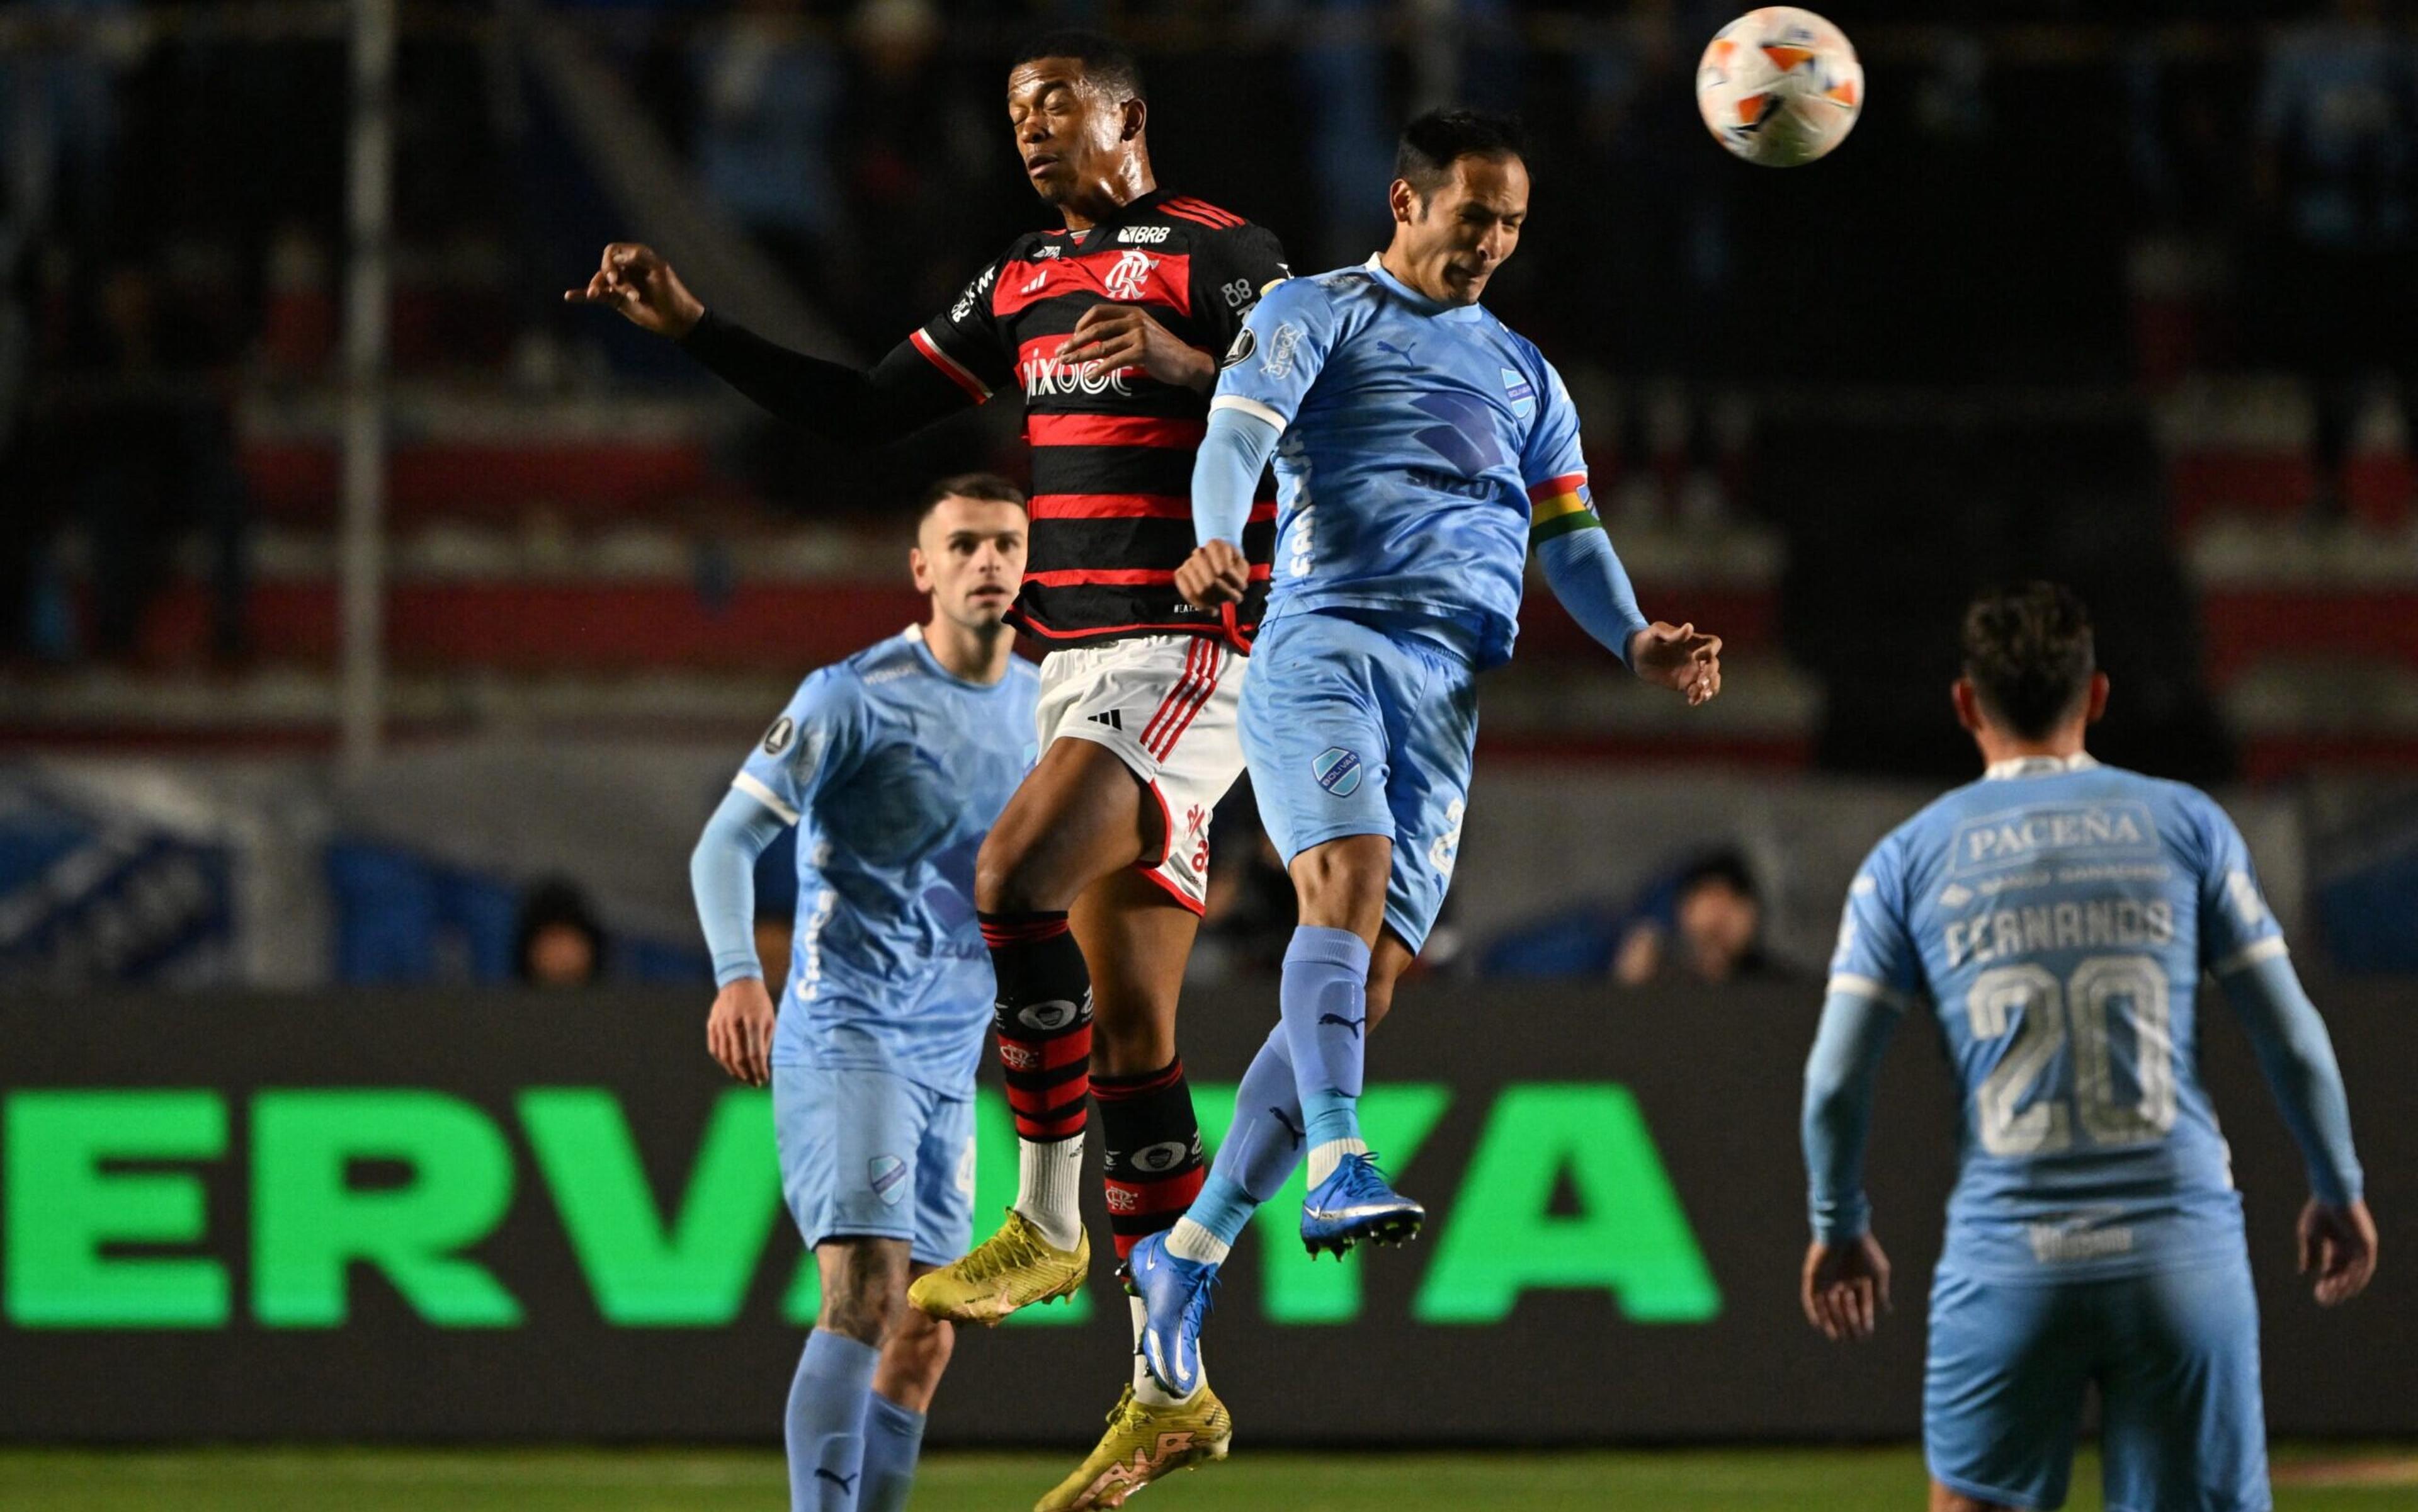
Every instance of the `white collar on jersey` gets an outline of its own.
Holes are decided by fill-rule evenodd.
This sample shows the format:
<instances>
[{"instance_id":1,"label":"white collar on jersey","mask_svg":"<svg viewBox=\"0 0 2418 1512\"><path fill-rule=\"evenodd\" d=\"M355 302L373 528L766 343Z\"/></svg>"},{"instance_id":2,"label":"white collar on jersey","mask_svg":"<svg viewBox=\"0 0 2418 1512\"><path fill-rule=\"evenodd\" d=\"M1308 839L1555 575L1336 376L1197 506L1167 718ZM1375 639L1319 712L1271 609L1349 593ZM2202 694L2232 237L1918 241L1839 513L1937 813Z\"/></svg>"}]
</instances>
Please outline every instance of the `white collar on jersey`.
<instances>
[{"instance_id":1,"label":"white collar on jersey","mask_svg":"<svg viewBox=\"0 0 2418 1512\"><path fill-rule=\"evenodd\" d=\"M1990 764L1984 774L1985 780L2004 780L2085 771L2097 767L2097 761L2086 752L2078 752L2068 757L2039 756L2012 758Z\"/></svg>"}]
</instances>

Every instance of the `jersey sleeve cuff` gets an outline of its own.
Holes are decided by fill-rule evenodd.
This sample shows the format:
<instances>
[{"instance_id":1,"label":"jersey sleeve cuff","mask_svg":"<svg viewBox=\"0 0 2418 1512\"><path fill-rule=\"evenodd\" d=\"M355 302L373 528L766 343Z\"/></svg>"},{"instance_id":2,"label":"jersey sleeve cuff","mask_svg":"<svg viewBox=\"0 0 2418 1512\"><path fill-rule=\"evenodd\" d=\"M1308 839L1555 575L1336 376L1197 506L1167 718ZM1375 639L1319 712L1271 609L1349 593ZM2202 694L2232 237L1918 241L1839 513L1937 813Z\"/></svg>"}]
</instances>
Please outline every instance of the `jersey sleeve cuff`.
<instances>
[{"instance_id":1,"label":"jersey sleeve cuff","mask_svg":"<svg viewBox=\"0 0 2418 1512\"><path fill-rule=\"evenodd\" d=\"M1827 992L1832 995L1847 995L1875 1002L1904 1014L1913 1006L1911 999L1876 979L1854 973L1834 972L1828 979Z\"/></svg>"},{"instance_id":2,"label":"jersey sleeve cuff","mask_svg":"<svg viewBox=\"0 0 2418 1512\"><path fill-rule=\"evenodd\" d=\"M788 824L797 824L800 819L799 812L782 799L766 785L750 773L742 772L734 778L731 785L732 788L755 798Z\"/></svg>"},{"instance_id":3,"label":"jersey sleeve cuff","mask_svg":"<svg viewBox=\"0 0 2418 1512\"><path fill-rule=\"evenodd\" d=\"M987 401L992 392L990 387L970 369L945 352L924 328L911 332L910 341L914 349L977 404Z\"/></svg>"},{"instance_id":4,"label":"jersey sleeve cuff","mask_svg":"<svg viewBox=\"0 0 2418 1512\"><path fill-rule=\"evenodd\" d=\"M2236 973L2260 962L2288 955L2288 946L2282 935L2273 935L2254 942L2211 967L2211 974L2222 976Z\"/></svg>"},{"instance_id":5,"label":"jersey sleeve cuff","mask_svg":"<svg viewBox=\"0 0 2418 1512\"><path fill-rule=\"evenodd\" d=\"M1289 420L1271 406L1260 401L1237 394L1219 394L1213 398L1209 406L1212 412L1223 409L1235 409L1261 420L1276 429L1279 435L1289 425Z\"/></svg>"}]
</instances>

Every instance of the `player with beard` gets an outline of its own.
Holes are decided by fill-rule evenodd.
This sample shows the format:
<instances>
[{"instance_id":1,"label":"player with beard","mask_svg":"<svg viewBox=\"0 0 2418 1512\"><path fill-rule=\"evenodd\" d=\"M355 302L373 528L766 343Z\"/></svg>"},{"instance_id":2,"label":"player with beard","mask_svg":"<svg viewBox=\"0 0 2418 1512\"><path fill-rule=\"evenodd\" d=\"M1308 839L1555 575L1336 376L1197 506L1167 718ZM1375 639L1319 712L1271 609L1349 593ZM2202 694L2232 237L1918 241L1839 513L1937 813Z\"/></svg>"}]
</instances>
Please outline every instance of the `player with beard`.
<instances>
[{"instance_id":1,"label":"player with beard","mask_svg":"<svg viewBox=\"0 0 2418 1512\"><path fill-rule=\"evenodd\" d=\"M1038 763L997 820L976 863L976 901L997 983L995 1031L1019 1140L1019 1195L1002 1229L961 1260L919 1279L911 1299L937 1317L991 1323L1026 1306L1074 1294L1090 1266L1078 1194L1088 1099L1100 1105L1109 1211L1119 1256L1183 1214L1203 1181L1202 1148L1173 1031L1179 987L1204 900L1210 814L1243 768L1236 716L1247 652L1267 588L1274 498L1253 504L1242 536L1248 581L1238 602L1201 611L1176 591L1173 575L1194 547L1190 478L1219 363L1263 289L1288 275L1276 237L1227 210L1158 189L1151 166L1140 69L1124 48L1094 34L1058 32L1026 48L1008 74L1008 118L1026 176L1064 223L1017 237L952 306L866 371L784 349L708 311L657 253L636 243L607 246L596 275L566 299L608 306L645 329L669 337L770 411L840 445L883 444L1018 384L1033 453L1030 553L1014 620L1052 649L1042 665ZM1206 1382L1178 1397L1137 1367L1094 1456L1041 1504L1048 1509L1112 1504L1159 1474L1225 1454L1232 1425Z\"/></svg>"}]
</instances>

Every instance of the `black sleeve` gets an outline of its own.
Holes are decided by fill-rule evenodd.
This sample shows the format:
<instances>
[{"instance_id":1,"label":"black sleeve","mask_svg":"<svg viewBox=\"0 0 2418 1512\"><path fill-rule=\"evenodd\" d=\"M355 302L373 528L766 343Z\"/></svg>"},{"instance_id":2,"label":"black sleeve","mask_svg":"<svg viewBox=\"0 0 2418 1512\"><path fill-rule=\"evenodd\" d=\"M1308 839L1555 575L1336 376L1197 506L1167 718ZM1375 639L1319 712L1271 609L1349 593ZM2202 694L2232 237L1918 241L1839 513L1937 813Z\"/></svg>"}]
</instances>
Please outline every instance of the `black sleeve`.
<instances>
[{"instance_id":1,"label":"black sleeve","mask_svg":"<svg viewBox=\"0 0 2418 1512\"><path fill-rule=\"evenodd\" d=\"M1225 354L1265 288L1291 276L1280 243L1271 231L1249 223L1212 237L1195 257L1192 268L1192 306L1214 352Z\"/></svg>"},{"instance_id":2,"label":"black sleeve","mask_svg":"<svg viewBox=\"0 0 2418 1512\"><path fill-rule=\"evenodd\" d=\"M681 344L706 367L776 418L836 444L880 444L902 437L974 402L967 390L943 374L910 342L901 343L869 371L821 359L779 345L708 311Z\"/></svg>"}]
</instances>

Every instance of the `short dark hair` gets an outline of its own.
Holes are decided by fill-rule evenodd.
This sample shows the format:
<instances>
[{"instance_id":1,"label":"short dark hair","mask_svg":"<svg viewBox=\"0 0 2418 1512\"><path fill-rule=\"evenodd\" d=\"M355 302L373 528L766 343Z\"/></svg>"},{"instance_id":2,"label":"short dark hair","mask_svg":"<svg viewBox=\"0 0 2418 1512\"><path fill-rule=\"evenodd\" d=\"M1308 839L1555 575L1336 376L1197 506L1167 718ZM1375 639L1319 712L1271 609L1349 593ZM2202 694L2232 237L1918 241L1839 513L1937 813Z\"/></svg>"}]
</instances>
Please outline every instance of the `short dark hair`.
<instances>
[{"instance_id":1,"label":"short dark hair","mask_svg":"<svg viewBox=\"0 0 2418 1512\"><path fill-rule=\"evenodd\" d=\"M1492 160L1525 157L1526 131L1517 117L1463 108L1431 110L1409 122L1399 138L1394 171L1396 178L1407 181L1423 199L1450 179L1453 162L1464 156L1477 156Z\"/></svg>"},{"instance_id":2,"label":"short dark hair","mask_svg":"<svg viewBox=\"0 0 2418 1512\"><path fill-rule=\"evenodd\" d=\"M1145 99L1141 68L1132 52L1114 38L1099 32L1075 28L1050 30L1031 38L1011 62L1011 68L1045 58L1070 58L1082 63L1085 77L1129 99Z\"/></svg>"},{"instance_id":3,"label":"short dark hair","mask_svg":"<svg viewBox=\"0 0 2418 1512\"><path fill-rule=\"evenodd\" d=\"M1681 873L1676 887L1676 895L1683 898L1706 884L1720 884L1747 900L1759 900L1759 893L1744 855L1735 849L1722 849L1697 859Z\"/></svg>"},{"instance_id":4,"label":"short dark hair","mask_svg":"<svg viewBox=\"0 0 2418 1512\"><path fill-rule=\"evenodd\" d=\"M920 498L913 516L913 524L917 530L941 502L951 496L1011 504L1022 509L1026 507L1026 496L1016 485L1002 476L987 472L970 472L942 478L929 486Z\"/></svg>"},{"instance_id":5,"label":"short dark hair","mask_svg":"<svg viewBox=\"0 0 2418 1512\"><path fill-rule=\"evenodd\" d=\"M1987 715L2021 739L2037 740L2048 734L2084 701L2097 668L2093 633L2086 606L2074 591L2058 584L2037 581L1982 592L1967 607L1962 629L1963 674L1970 680Z\"/></svg>"}]
</instances>

